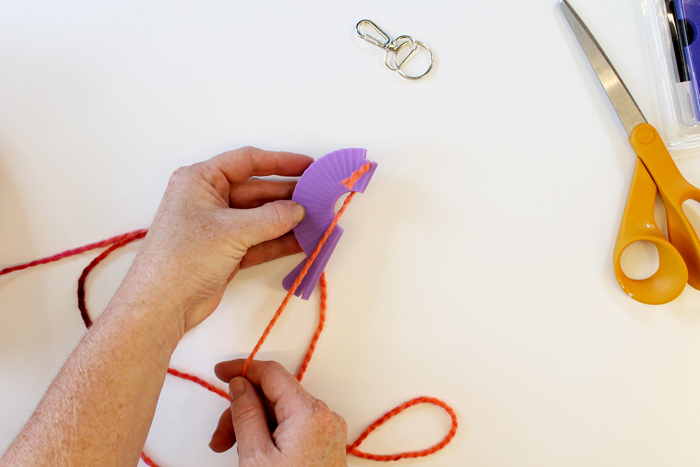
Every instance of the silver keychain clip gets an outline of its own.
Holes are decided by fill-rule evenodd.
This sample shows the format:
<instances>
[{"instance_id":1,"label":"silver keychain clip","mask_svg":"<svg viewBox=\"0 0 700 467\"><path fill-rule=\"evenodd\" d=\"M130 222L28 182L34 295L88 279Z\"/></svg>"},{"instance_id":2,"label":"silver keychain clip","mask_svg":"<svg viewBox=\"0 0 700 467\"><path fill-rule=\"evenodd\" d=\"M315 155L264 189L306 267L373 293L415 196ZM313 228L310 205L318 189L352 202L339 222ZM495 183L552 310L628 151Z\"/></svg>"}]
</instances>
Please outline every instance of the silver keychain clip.
<instances>
[{"instance_id":1,"label":"silver keychain clip","mask_svg":"<svg viewBox=\"0 0 700 467\"><path fill-rule=\"evenodd\" d=\"M432 69L433 63L432 53L428 46L422 42L414 39L408 35L402 35L393 40L372 21L365 19L357 23L356 30L359 37L372 44L381 48L385 49L384 62L388 68L399 73L404 78L413 80L422 78ZM401 69L418 47L425 49L429 55L430 62L426 71L417 76L409 76ZM411 49L406 56L397 63L398 52L405 47L410 47ZM362 25L366 25L379 34L380 38L361 31ZM391 61L388 60L391 55Z\"/></svg>"}]
</instances>

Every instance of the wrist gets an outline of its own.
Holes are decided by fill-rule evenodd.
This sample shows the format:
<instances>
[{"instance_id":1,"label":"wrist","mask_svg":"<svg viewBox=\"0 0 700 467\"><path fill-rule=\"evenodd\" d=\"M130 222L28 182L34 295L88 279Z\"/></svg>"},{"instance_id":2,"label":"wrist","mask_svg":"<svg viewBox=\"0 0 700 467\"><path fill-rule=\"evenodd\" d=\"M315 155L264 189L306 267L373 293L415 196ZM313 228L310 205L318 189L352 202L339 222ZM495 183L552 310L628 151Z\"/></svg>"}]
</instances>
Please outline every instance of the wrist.
<instances>
[{"instance_id":1,"label":"wrist","mask_svg":"<svg viewBox=\"0 0 700 467\"><path fill-rule=\"evenodd\" d=\"M155 279L153 275L140 273L136 263L129 272L105 310L105 315L120 316L120 321L131 322L150 334L152 339L160 343L164 349L172 353L185 332L185 317L184 306L175 299L170 289Z\"/></svg>"}]
</instances>

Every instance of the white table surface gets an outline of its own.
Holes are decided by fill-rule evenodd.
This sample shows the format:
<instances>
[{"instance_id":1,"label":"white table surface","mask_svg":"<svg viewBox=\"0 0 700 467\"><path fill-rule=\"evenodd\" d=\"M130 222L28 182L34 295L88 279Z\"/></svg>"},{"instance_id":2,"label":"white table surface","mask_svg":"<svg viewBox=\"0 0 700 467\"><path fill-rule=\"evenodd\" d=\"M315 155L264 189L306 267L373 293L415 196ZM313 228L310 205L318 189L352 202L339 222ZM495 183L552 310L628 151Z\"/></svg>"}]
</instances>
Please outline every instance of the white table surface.
<instances>
[{"instance_id":1,"label":"white table surface","mask_svg":"<svg viewBox=\"0 0 700 467\"><path fill-rule=\"evenodd\" d=\"M635 161L623 128L553 0L353 2L114 1L67 1L5 0L0 2L0 266L13 265L149 225L171 171L244 144L318 156L342 147L365 147L380 166L365 194L358 196L341 223L346 231L329 266L329 320L303 385L347 419L351 441L376 417L411 397L428 394L454 406L461 424L453 443L432 458L399 463L418 466L700 466L700 292L689 288L672 304L649 307L629 299L617 286L610 260ZM0 452L7 447L84 331L76 307L75 284L92 254L0 278ZM248 354L283 296L280 281L301 258L297 256L239 273L216 314L184 338L171 365L212 381L215 362ZM189 383L168 377L146 449L164 467L237 465L235 453L214 454L206 447L225 401ZM652 124L659 114L643 33L640 0L586 0L573 3L607 52ZM362 18L370 18L392 35L411 34L434 49L435 69L422 81L410 82L384 68L381 50L357 38L353 27ZM440 439L450 426L448 417L430 408L413 410L381 429L361 447L382 454L424 448ZM296 369L316 321L317 296L308 303L298 300L288 309L259 354ZM134 244L99 267L88 283L88 303L96 316L119 285L138 247ZM700 185L698 150L677 155L678 166L690 181ZM350 456L350 466L375 465Z\"/></svg>"}]
</instances>

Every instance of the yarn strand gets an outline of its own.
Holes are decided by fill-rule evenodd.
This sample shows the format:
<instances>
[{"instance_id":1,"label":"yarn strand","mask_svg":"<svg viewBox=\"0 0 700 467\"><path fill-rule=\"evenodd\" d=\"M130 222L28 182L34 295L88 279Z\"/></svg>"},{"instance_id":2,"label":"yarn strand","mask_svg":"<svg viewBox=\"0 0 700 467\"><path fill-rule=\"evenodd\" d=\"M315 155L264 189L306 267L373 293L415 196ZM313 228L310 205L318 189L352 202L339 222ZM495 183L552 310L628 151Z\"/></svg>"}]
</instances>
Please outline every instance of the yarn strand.
<instances>
[{"instance_id":1,"label":"yarn strand","mask_svg":"<svg viewBox=\"0 0 700 467\"><path fill-rule=\"evenodd\" d=\"M324 328L326 318L327 300L327 284L325 274L325 272L321 274L319 282L320 290L319 320L317 328L313 336L305 356L300 367L296 377L298 381L301 381L307 369L315 349L320 336Z\"/></svg>"},{"instance_id":2,"label":"yarn strand","mask_svg":"<svg viewBox=\"0 0 700 467\"><path fill-rule=\"evenodd\" d=\"M356 194L356 191L351 191L341 207L334 217L312 253L308 258L305 264L279 307L256 345L244 364L242 371L242 376L246 377L247 371L255 356L266 339L289 302L291 298L317 257L350 203ZM322 273L321 284L321 307L319 326L312 340L309 348L296 378L301 381L315 349L316 344L325 322L326 301L325 286L325 279ZM352 190L357 181L366 173L370 170L372 164L368 162L355 171L346 179L341 182L347 189Z\"/></svg>"},{"instance_id":3,"label":"yarn strand","mask_svg":"<svg viewBox=\"0 0 700 467\"><path fill-rule=\"evenodd\" d=\"M272 328L276 323L289 302L291 298L305 276L338 222L356 193L357 192L351 192L327 229L312 254L309 258L291 287L290 288L282 303L279 307L243 366L242 373L242 377L246 376L248 368L262 345L267 338ZM314 347L316 343L312 341Z\"/></svg>"},{"instance_id":4,"label":"yarn strand","mask_svg":"<svg viewBox=\"0 0 700 467\"><path fill-rule=\"evenodd\" d=\"M347 446L346 453L358 457L366 459L385 462L399 460L405 458L415 458L428 456L444 448L455 436L458 426L457 416L452 408L444 402L436 398L428 397L424 397L415 398L406 402L386 413L374 422L358 437L356 441ZM377 455L363 452L356 448L374 431L389 420L407 409L418 404L431 404L442 408L451 417L451 427L449 432L439 443L425 450L404 452L391 455Z\"/></svg>"},{"instance_id":5,"label":"yarn strand","mask_svg":"<svg viewBox=\"0 0 700 467\"><path fill-rule=\"evenodd\" d=\"M92 321L87 311L85 300L85 284L88 275L92 270L98 264L114 251L134 241L145 237L147 230L144 229L127 234L123 236L116 241L107 249L90 262L88 266L84 269L78 281L78 288L77 292L78 302L78 307L85 326L89 329L92 325Z\"/></svg>"},{"instance_id":6,"label":"yarn strand","mask_svg":"<svg viewBox=\"0 0 700 467\"><path fill-rule=\"evenodd\" d=\"M102 241L89 244L84 246L69 250L45 258L14 266L5 268L0 271L0 276L4 275L36 266L53 262L69 257L78 255L88 251L101 248L112 245L132 236L142 233L144 237L148 229L142 229L131 232L106 239Z\"/></svg>"}]
</instances>

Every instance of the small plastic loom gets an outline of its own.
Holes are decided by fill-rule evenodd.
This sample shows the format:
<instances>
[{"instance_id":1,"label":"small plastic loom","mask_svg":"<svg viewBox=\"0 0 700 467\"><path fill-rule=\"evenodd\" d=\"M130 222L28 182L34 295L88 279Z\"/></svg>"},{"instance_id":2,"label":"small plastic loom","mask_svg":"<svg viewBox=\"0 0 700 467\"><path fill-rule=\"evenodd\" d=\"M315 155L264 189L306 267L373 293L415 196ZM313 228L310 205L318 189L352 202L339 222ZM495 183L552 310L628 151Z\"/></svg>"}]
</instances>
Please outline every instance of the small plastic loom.
<instances>
[{"instance_id":1,"label":"small plastic loom","mask_svg":"<svg viewBox=\"0 0 700 467\"><path fill-rule=\"evenodd\" d=\"M366 149L358 148L349 148L334 151L320 158L309 167L300 178L292 196L292 200L304 206L306 210L306 216L294 229L295 236L307 257L283 279L284 289L289 290L335 217L335 204L342 195L352 191L364 193L377 167L377 163L366 159ZM340 226L336 225L332 232L294 294L305 300L309 299L335 248L344 231ZM351 190L342 183L368 162L372 163L370 170L359 178Z\"/></svg>"}]
</instances>

